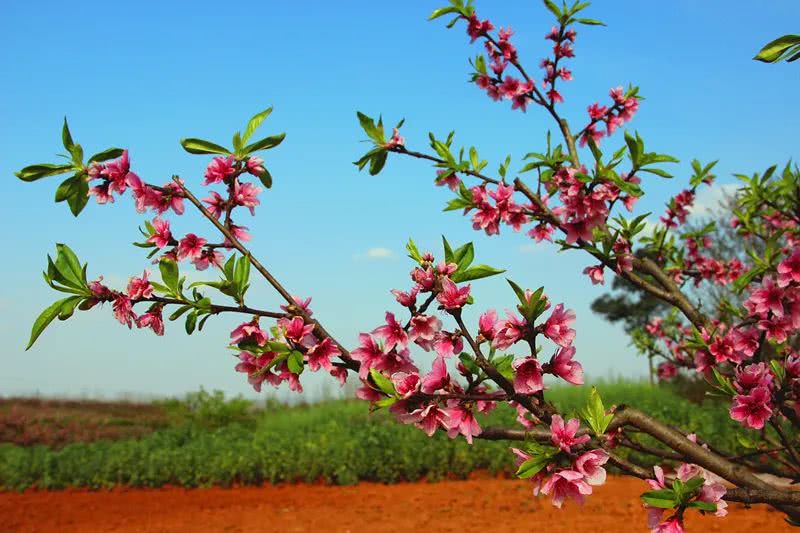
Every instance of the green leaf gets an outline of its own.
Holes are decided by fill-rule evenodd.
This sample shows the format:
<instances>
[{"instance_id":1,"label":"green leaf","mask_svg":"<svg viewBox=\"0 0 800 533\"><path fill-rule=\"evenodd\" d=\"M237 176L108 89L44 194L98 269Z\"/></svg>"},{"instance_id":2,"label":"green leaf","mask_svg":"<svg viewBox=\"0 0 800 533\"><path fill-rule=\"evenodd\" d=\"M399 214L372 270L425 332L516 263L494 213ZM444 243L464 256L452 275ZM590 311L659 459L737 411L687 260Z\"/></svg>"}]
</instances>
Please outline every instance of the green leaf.
<instances>
[{"instance_id":1,"label":"green leaf","mask_svg":"<svg viewBox=\"0 0 800 533\"><path fill-rule=\"evenodd\" d=\"M88 162L100 162L121 157L124 151L123 149L119 148L110 148L95 154L91 156L88 160Z\"/></svg>"},{"instance_id":2,"label":"green leaf","mask_svg":"<svg viewBox=\"0 0 800 533\"><path fill-rule=\"evenodd\" d=\"M285 132L277 135L267 137L246 146L242 151L246 154L250 154L257 151L270 149L279 145L284 139L286 135Z\"/></svg>"},{"instance_id":3,"label":"green leaf","mask_svg":"<svg viewBox=\"0 0 800 533\"><path fill-rule=\"evenodd\" d=\"M274 108L270 107L269 108L253 116L249 121L241 138L243 143L246 143L252 135L258 128L262 123L271 113Z\"/></svg>"},{"instance_id":4,"label":"green leaf","mask_svg":"<svg viewBox=\"0 0 800 533\"><path fill-rule=\"evenodd\" d=\"M606 24L601 21L593 19L585 18L579 18L574 20L576 21L575 22L586 25L593 25L606 26Z\"/></svg>"},{"instance_id":5,"label":"green leaf","mask_svg":"<svg viewBox=\"0 0 800 533\"><path fill-rule=\"evenodd\" d=\"M454 254L452 248L447 240L444 235L442 237L444 253L445 263L451 263L455 262L454 259Z\"/></svg>"},{"instance_id":6,"label":"green leaf","mask_svg":"<svg viewBox=\"0 0 800 533\"><path fill-rule=\"evenodd\" d=\"M55 193L55 200L57 203L67 200L79 192L81 179L79 175L74 175L60 184Z\"/></svg>"},{"instance_id":7,"label":"green leaf","mask_svg":"<svg viewBox=\"0 0 800 533\"><path fill-rule=\"evenodd\" d=\"M474 246L471 242L465 244L454 251L453 256L454 261L458 266L459 270L467 269L474 259Z\"/></svg>"},{"instance_id":8,"label":"green leaf","mask_svg":"<svg viewBox=\"0 0 800 533\"><path fill-rule=\"evenodd\" d=\"M379 153L372 157L370 166L369 170L369 174L373 176L379 174L382 169L385 165L387 158L387 151L381 150Z\"/></svg>"},{"instance_id":9,"label":"green leaf","mask_svg":"<svg viewBox=\"0 0 800 533\"><path fill-rule=\"evenodd\" d=\"M451 6L435 9L432 13L428 18L429 21L433 20L445 15L452 13L458 13L458 8Z\"/></svg>"},{"instance_id":10,"label":"green leaf","mask_svg":"<svg viewBox=\"0 0 800 533\"><path fill-rule=\"evenodd\" d=\"M675 507L676 503L674 499L664 498L653 496L649 493L656 492L663 492L661 491L651 491L640 496L643 501L650 506L665 509L671 509ZM670 493L673 491L669 491Z\"/></svg>"},{"instance_id":11,"label":"green leaf","mask_svg":"<svg viewBox=\"0 0 800 533\"><path fill-rule=\"evenodd\" d=\"M73 170L73 165L38 164L30 165L15 173L16 176L23 181L32 182L42 178L64 173Z\"/></svg>"},{"instance_id":12,"label":"green leaf","mask_svg":"<svg viewBox=\"0 0 800 533\"><path fill-rule=\"evenodd\" d=\"M259 178L261 182L265 187L265 188L269 189L272 187L273 183L273 179L271 175L268 170L264 167L264 169L263 174L259 176Z\"/></svg>"},{"instance_id":13,"label":"green leaf","mask_svg":"<svg viewBox=\"0 0 800 533\"><path fill-rule=\"evenodd\" d=\"M78 287L88 288L86 283L84 269L81 265L77 256L67 245L60 243L56 243L57 256L55 265L59 272L67 279L72 282Z\"/></svg>"},{"instance_id":14,"label":"green leaf","mask_svg":"<svg viewBox=\"0 0 800 533\"><path fill-rule=\"evenodd\" d=\"M62 130L62 141L64 148L71 153L73 148L74 144L68 125L66 116L64 119Z\"/></svg>"},{"instance_id":15,"label":"green leaf","mask_svg":"<svg viewBox=\"0 0 800 533\"><path fill-rule=\"evenodd\" d=\"M59 314L64 303L71 298L65 298L54 303L42 312L35 321L33 325L29 342L26 348L27 351L35 342L41 334L47 327Z\"/></svg>"},{"instance_id":16,"label":"green leaf","mask_svg":"<svg viewBox=\"0 0 800 533\"><path fill-rule=\"evenodd\" d=\"M717 512L717 504L715 503L703 501L693 501L686 505L690 508L695 508L703 511L710 512Z\"/></svg>"},{"instance_id":17,"label":"green leaf","mask_svg":"<svg viewBox=\"0 0 800 533\"><path fill-rule=\"evenodd\" d=\"M409 239L405 249L409 252L409 257L416 262L420 264L422 257L413 239Z\"/></svg>"},{"instance_id":18,"label":"green leaf","mask_svg":"<svg viewBox=\"0 0 800 533\"><path fill-rule=\"evenodd\" d=\"M790 35L782 36L766 44L753 59L764 62L771 63L777 62L800 50L800 35ZM792 60L797 59L792 57Z\"/></svg>"},{"instance_id":19,"label":"green leaf","mask_svg":"<svg viewBox=\"0 0 800 533\"><path fill-rule=\"evenodd\" d=\"M613 419L613 415L607 414L601 398L596 388L592 387L587 404L581 411L581 416L589 425L598 437L604 434L608 426Z\"/></svg>"},{"instance_id":20,"label":"green leaf","mask_svg":"<svg viewBox=\"0 0 800 533\"><path fill-rule=\"evenodd\" d=\"M187 152L194 154L215 154L230 155L231 153L228 149L209 141L195 138L185 138L180 140L180 143Z\"/></svg>"},{"instance_id":21,"label":"green leaf","mask_svg":"<svg viewBox=\"0 0 800 533\"><path fill-rule=\"evenodd\" d=\"M361 126L370 139L372 139L377 145L384 145L386 142L382 129L376 126L374 119L360 112L356 112Z\"/></svg>"},{"instance_id":22,"label":"green leaf","mask_svg":"<svg viewBox=\"0 0 800 533\"><path fill-rule=\"evenodd\" d=\"M179 273L179 268L177 262L171 259L162 259L159 263L159 268L163 282L170 290L173 294L178 295Z\"/></svg>"},{"instance_id":23,"label":"green leaf","mask_svg":"<svg viewBox=\"0 0 800 533\"><path fill-rule=\"evenodd\" d=\"M378 388L384 393L390 396L395 396L395 389L394 385L390 379L385 376L379 371L371 367L370 371L370 375L373 381Z\"/></svg>"},{"instance_id":24,"label":"green leaf","mask_svg":"<svg viewBox=\"0 0 800 533\"><path fill-rule=\"evenodd\" d=\"M515 475L521 479L527 479L532 477L538 473L546 467L550 461L551 457L544 455L540 455L531 458L523 462L519 467Z\"/></svg>"},{"instance_id":25,"label":"green leaf","mask_svg":"<svg viewBox=\"0 0 800 533\"><path fill-rule=\"evenodd\" d=\"M191 311L186 317L185 324L185 330L188 335L190 335L194 332L197 320L197 314L196 310Z\"/></svg>"},{"instance_id":26,"label":"green leaf","mask_svg":"<svg viewBox=\"0 0 800 533\"><path fill-rule=\"evenodd\" d=\"M67 198L67 202L73 215L77 217L86 205L88 201L89 186L87 180L80 179L73 195Z\"/></svg>"},{"instance_id":27,"label":"green leaf","mask_svg":"<svg viewBox=\"0 0 800 533\"><path fill-rule=\"evenodd\" d=\"M58 318L63 321L66 320L72 316L76 307L84 300L83 296L77 295L79 296L73 296L62 300L62 304L59 309Z\"/></svg>"},{"instance_id":28,"label":"green leaf","mask_svg":"<svg viewBox=\"0 0 800 533\"><path fill-rule=\"evenodd\" d=\"M304 357L302 353L296 350L292 350L289 354L287 361L287 365L289 370L293 373L298 375L302 373L304 369Z\"/></svg>"},{"instance_id":29,"label":"green leaf","mask_svg":"<svg viewBox=\"0 0 800 533\"><path fill-rule=\"evenodd\" d=\"M462 282L480 279L503 273L505 270L495 268L487 265L481 264L465 270L463 271L457 271L450 276L453 282Z\"/></svg>"}]
</instances>

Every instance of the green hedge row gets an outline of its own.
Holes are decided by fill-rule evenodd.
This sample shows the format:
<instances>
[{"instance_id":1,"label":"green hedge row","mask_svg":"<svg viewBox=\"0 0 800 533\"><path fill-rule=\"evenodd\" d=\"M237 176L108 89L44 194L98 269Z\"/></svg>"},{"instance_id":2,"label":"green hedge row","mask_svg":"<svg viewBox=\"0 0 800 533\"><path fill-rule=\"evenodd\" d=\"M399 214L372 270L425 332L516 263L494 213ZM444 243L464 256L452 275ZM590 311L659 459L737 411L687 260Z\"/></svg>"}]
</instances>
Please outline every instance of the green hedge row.
<instances>
[{"instance_id":1,"label":"green hedge row","mask_svg":"<svg viewBox=\"0 0 800 533\"><path fill-rule=\"evenodd\" d=\"M136 440L69 445L59 450L42 447L24 448L11 445L0 446L0 486L9 489L39 488L58 489L68 486L98 488L120 485L154 487L170 484L191 487L214 485L253 484L299 481L350 484L362 480L386 482L466 476L476 469L511 472L514 460L508 451L509 443L477 440L471 447L462 439L450 440L442 433L430 438L417 429L396 423L384 412L369 414L365 402L335 401L308 407L280 407L253 414L254 423L235 422L221 427L210 427L197 421L166 429ZM696 432L724 448L737 449L738 426L730 420L723 406L691 404L662 388L654 389L645 384L618 383L601 386L600 390L606 404L627 403L643 409L668 422ZM588 392L585 388L557 388L549 396L567 412L581 407ZM514 412L503 406L481 423L514 427Z\"/></svg>"}]
</instances>

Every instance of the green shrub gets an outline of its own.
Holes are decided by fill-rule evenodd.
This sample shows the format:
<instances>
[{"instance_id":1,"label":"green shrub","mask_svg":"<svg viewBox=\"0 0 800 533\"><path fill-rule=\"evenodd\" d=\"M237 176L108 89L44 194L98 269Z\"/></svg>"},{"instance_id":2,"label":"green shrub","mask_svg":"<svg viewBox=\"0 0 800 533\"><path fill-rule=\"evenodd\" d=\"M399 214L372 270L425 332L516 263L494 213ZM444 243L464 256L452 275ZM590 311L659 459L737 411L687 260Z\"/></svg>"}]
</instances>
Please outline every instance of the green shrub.
<instances>
[{"instance_id":1,"label":"green shrub","mask_svg":"<svg viewBox=\"0 0 800 533\"><path fill-rule=\"evenodd\" d=\"M322 480L334 484L350 484L363 480L391 483L404 480L462 478L474 471L513 472L513 457L508 451L509 443L477 440L471 447L462 439L450 440L440 432L431 439L415 428L396 423L387 412L369 413L364 401L332 401L310 406L274 408L254 412L249 401L226 401L221 394L202 391L186 402L180 424L135 440L73 444L56 451L41 446L26 448L9 445L0 446L0 486L10 489L39 488L58 489L70 486L101 488L116 485L155 487L170 484L192 487ZM737 435L744 431L730 419L724 407L707 401L700 406L682 399L666 388L652 388L644 383L600 383L599 389L606 405L629 403L652 413L666 422L693 431L729 450L739 450ZM585 387L558 387L549 392L550 399L567 412L574 411L583 405L589 389ZM482 425L515 427L515 411L502 405L488 417L479 418Z\"/></svg>"}]
</instances>

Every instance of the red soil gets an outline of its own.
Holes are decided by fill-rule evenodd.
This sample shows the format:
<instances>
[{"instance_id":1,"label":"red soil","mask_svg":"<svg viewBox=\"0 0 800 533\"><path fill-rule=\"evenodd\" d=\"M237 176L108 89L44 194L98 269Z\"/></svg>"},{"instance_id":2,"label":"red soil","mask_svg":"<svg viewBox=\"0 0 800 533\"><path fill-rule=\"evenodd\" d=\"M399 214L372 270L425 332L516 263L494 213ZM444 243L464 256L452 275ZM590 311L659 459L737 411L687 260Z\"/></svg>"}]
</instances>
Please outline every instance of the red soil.
<instances>
[{"instance_id":1,"label":"red soil","mask_svg":"<svg viewBox=\"0 0 800 533\"><path fill-rule=\"evenodd\" d=\"M626 478L611 478L581 509L570 503L561 511L552 507L547 499L533 498L528 482L493 479L388 485L365 483L354 486L287 485L250 488L188 490L177 488L154 490L116 490L109 492L66 491L54 492L0 493L0 518L3 531L36 532L275 532L448 532L484 531L489 532L610 532L646 531L646 515L638 501L643 485L642 481ZM688 531L763 532L791 531L780 514L760 505L749 509L732 503L730 514L723 519L689 512Z\"/></svg>"}]
</instances>

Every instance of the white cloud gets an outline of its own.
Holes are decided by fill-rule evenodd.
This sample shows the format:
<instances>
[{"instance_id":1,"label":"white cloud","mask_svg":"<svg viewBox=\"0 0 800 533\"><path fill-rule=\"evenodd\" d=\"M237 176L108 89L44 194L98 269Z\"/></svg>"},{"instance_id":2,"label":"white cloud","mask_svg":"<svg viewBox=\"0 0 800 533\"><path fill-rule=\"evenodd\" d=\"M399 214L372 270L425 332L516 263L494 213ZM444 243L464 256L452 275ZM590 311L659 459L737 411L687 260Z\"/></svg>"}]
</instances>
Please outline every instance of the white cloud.
<instances>
[{"instance_id":1,"label":"white cloud","mask_svg":"<svg viewBox=\"0 0 800 533\"><path fill-rule=\"evenodd\" d=\"M354 254L353 258L356 260L380 260L389 259L394 257L394 252L388 248L382 247L371 247L366 252Z\"/></svg>"},{"instance_id":2,"label":"white cloud","mask_svg":"<svg viewBox=\"0 0 800 533\"><path fill-rule=\"evenodd\" d=\"M710 187L701 187L697 193L693 207L689 210L691 215L700 217L712 215L717 211L721 211L721 203L728 197L733 195L740 186L737 184L724 184L722 185L714 185Z\"/></svg>"},{"instance_id":3,"label":"white cloud","mask_svg":"<svg viewBox=\"0 0 800 533\"><path fill-rule=\"evenodd\" d=\"M543 243L529 243L523 244L518 246L518 250L519 252L527 254L540 252L550 243L541 242Z\"/></svg>"}]
</instances>

